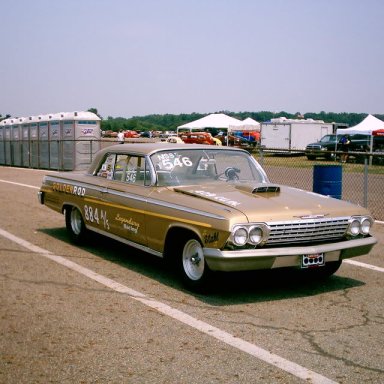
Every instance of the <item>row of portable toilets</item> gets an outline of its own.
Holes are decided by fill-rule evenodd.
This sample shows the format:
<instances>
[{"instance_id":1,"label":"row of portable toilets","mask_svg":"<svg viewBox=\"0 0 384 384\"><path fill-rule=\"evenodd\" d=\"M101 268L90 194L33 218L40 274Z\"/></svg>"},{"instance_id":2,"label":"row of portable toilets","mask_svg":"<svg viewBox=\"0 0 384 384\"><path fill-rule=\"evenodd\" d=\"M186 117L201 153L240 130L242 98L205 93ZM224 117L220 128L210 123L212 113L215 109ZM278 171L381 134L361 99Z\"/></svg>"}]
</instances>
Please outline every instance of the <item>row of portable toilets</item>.
<instances>
[{"instance_id":1,"label":"row of portable toilets","mask_svg":"<svg viewBox=\"0 0 384 384\"><path fill-rule=\"evenodd\" d=\"M4 165L59 170L79 170L87 168L96 152L100 149L100 140L101 136L100 119L96 114L86 111L81 112L67 112L28 117L10 118L0 121L0 165Z\"/></svg>"}]
</instances>

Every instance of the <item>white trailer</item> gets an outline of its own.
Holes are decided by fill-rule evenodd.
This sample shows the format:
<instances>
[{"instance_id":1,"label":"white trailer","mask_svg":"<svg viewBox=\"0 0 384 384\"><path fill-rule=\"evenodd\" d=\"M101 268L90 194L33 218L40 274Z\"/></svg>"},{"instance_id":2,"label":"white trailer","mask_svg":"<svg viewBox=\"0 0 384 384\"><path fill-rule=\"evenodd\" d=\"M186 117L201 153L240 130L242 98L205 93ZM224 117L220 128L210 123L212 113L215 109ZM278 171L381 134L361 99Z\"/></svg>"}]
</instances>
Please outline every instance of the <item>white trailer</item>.
<instances>
[{"instance_id":1,"label":"white trailer","mask_svg":"<svg viewBox=\"0 0 384 384\"><path fill-rule=\"evenodd\" d=\"M321 120L305 119L296 120L296 119L277 118L267 122L261 123L261 146L267 149L280 149L285 151L304 152L307 144L318 141L325 135L333 133L333 123L325 123Z\"/></svg>"}]
</instances>

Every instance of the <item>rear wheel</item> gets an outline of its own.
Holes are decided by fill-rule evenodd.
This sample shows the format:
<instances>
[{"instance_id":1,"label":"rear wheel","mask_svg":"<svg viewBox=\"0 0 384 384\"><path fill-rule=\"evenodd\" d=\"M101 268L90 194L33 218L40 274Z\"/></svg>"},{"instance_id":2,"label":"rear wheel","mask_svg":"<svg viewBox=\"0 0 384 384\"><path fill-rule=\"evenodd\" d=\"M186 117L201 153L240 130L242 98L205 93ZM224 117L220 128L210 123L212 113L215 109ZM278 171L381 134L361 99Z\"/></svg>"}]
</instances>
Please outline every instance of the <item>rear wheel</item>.
<instances>
[{"instance_id":1,"label":"rear wheel","mask_svg":"<svg viewBox=\"0 0 384 384\"><path fill-rule=\"evenodd\" d=\"M84 240L86 233L86 228L80 211L75 207L71 206L71 207L66 208L65 212L66 226L68 232L72 242L76 243L80 243Z\"/></svg>"}]
</instances>

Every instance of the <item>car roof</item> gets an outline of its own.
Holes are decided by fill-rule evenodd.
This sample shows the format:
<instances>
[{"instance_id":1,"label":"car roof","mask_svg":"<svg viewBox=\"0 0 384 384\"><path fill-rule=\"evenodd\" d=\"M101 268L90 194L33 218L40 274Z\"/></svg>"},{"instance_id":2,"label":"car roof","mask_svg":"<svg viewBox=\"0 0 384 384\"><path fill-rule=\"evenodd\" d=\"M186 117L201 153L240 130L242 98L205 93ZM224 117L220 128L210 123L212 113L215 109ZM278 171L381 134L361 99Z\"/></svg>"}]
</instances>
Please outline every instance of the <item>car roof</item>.
<instances>
[{"instance_id":1,"label":"car roof","mask_svg":"<svg viewBox=\"0 0 384 384\"><path fill-rule=\"evenodd\" d=\"M204 149L227 150L244 151L243 149L235 148L234 147L206 145L202 144L180 144L161 142L163 143L156 142L151 143L136 143L118 144L106 147L99 152L104 154L109 152L120 153L127 153L127 152L144 155L149 155L154 152L158 151L169 150L167 149L176 150L183 150L190 149L199 150Z\"/></svg>"},{"instance_id":2,"label":"car roof","mask_svg":"<svg viewBox=\"0 0 384 384\"><path fill-rule=\"evenodd\" d=\"M146 156L159 151L170 150L174 151L193 150L213 150L218 151L227 150L244 152L249 153L242 149L233 147L221 146L198 144L184 144L161 142L152 142L150 143L137 143L117 144L106 147L100 150L96 155L88 170L89 173L93 173L98 166L105 155L112 152L118 154L126 154L128 153L140 156Z\"/></svg>"},{"instance_id":3,"label":"car roof","mask_svg":"<svg viewBox=\"0 0 384 384\"><path fill-rule=\"evenodd\" d=\"M208 150L229 150L247 152L245 150L238 148L223 146L219 146L199 144L170 143L164 142L152 142L150 143L137 143L117 144L106 147L98 152L96 158L104 157L106 153L114 152L115 153L131 153L144 156L149 155L158 151L171 150L173 151L190 149L197 150L205 149Z\"/></svg>"}]
</instances>

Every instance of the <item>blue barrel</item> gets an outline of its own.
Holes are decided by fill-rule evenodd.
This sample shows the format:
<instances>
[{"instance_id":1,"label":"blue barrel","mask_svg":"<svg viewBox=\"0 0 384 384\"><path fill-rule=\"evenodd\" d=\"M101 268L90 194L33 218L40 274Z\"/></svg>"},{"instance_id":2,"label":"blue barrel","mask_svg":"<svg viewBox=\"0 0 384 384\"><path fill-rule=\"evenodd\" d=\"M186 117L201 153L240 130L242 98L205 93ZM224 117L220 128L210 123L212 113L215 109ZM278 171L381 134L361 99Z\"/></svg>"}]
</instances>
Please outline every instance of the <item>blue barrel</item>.
<instances>
[{"instance_id":1,"label":"blue barrel","mask_svg":"<svg viewBox=\"0 0 384 384\"><path fill-rule=\"evenodd\" d=\"M336 198L341 199L342 193L342 165L315 165L313 172L313 191L320 194Z\"/></svg>"}]
</instances>

